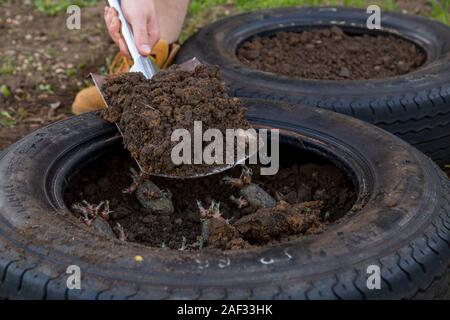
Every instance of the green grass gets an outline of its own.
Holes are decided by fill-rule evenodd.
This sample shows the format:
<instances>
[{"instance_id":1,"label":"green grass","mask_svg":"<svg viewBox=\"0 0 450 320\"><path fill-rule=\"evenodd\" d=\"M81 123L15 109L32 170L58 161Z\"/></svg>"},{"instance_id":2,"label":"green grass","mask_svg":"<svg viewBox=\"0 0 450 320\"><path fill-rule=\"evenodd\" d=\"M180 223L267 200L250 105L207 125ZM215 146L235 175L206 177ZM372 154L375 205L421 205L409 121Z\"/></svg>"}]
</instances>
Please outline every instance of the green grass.
<instances>
[{"instance_id":1,"label":"green grass","mask_svg":"<svg viewBox=\"0 0 450 320\"><path fill-rule=\"evenodd\" d=\"M0 93L3 97L7 98L11 95L11 91L9 87L7 85L3 84L0 87Z\"/></svg>"},{"instance_id":2,"label":"green grass","mask_svg":"<svg viewBox=\"0 0 450 320\"><path fill-rule=\"evenodd\" d=\"M47 83L43 83L38 86L38 89L47 93L51 95L55 94L54 93L54 91L52 85Z\"/></svg>"},{"instance_id":3,"label":"green grass","mask_svg":"<svg viewBox=\"0 0 450 320\"><path fill-rule=\"evenodd\" d=\"M290 6L309 6L330 5L338 5L338 1L334 1L332 0L328 1L320 0L256 0L252 1L240 0L236 0L236 4L239 9L247 11L248 10L253 10L265 8L283 7Z\"/></svg>"},{"instance_id":4,"label":"green grass","mask_svg":"<svg viewBox=\"0 0 450 320\"><path fill-rule=\"evenodd\" d=\"M8 128L13 127L17 124L16 123L15 119L11 116L9 112L2 110L0 110L0 126Z\"/></svg>"},{"instance_id":5,"label":"green grass","mask_svg":"<svg viewBox=\"0 0 450 320\"><path fill-rule=\"evenodd\" d=\"M234 1L228 0L191 0L189 8L189 14L190 16L194 16L201 13L204 10L213 6L229 4L234 4Z\"/></svg>"},{"instance_id":6,"label":"green grass","mask_svg":"<svg viewBox=\"0 0 450 320\"><path fill-rule=\"evenodd\" d=\"M8 59L0 65L0 76L3 75L8 75L13 73L14 72L14 68L12 60Z\"/></svg>"},{"instance_id":7,"label":"green grass","mask_svg":"<svg viewBox=\"0 0 450 320\"><path fill-rule=\"evenodd\" d=\"M240 11L247 11L268 8L295 6L336 6L340 5L356 7L361 7L359 8L367 7L370 1L360 0L191 0L190 10L189 13L194 15L200 13L202 9L205 9L211 6L217 5L232 4ZM384 1L378 1L383 9L388 10L392 10L396 9L395 0L386 0Z\"/></svg>"},{"instance_id":8,"label":"green grass","mask_svg":"<svg viewBox=\"0 0 450 320\"><path fill-rule=\"evenodd\" d=\"M67 68L65 71L66 74L69 78L75 75L76 75L77 70L74 68Z\"/></svg>"},{"instance_id":9,"label":"green grass","mask_svg":"<svg viewBox=\"0 0 450 320\"><path fill-rule=\"evenodd\" d=\"M450 24L450 0L429 0L429 2L432 8L431 16L435 19L443 23Z\"/></svg>"},{"instance_id":10,"label":"green grass","mask_svg":"<svg viewBox=\"0 0 450 320\"><path fill-rule=\"evenodd\" d=\"M189 13L190 17L195 18L196 15L201 15L204 11L209 9L213 6L228 4L234 5L238 11L249 11L268 8L296 6L348 6L360 8L365 8L370 4L378 4L384 10L392 11L397 9L396 0L373 1L365 0L191 0ZM450 0L428 0L428 2L432 8L431 17L441 22L449 24L450 22Z\"/></svg>"},{"instance_id":11,"label":"green grass","mask_svg":"<svg viewBox=\"0 0 450 320\"><path fill-rule=\"evenodd\" d=\"M373 2L379 4L383 10L387 10L391 11L397 9L396 0L373 1L365 0L191 0L189 11L189 17L195 21L199 15L203 19L207 10L212 10L214 6L227 5L225 4L233 5L238 11L242 12L268 8L295 6L336 6L340 5L361 8L365 8ZM75 4L81 7L94 5L101 0L32 0L38 12L39 11L51 15L55 15L65 11L68 5ZM431 17L444 23L450 24L450 0L428 0L432 10ZM6 0L0 0L0 5L8 1Z\"/></svg>"},{"instance_id":12,"label":"green grass","mask_svg":"<svg viewBox=\"0 0 450 320\"><path fill-rule=\"evenodd\" d=\"M68 6L73 5L78 5L79 7L83 7L97 4L99 0L34 0L33 2L37 10L38 11L50 15L56 15L62 12L65 12Z\"/></svg>"}]
</instances>

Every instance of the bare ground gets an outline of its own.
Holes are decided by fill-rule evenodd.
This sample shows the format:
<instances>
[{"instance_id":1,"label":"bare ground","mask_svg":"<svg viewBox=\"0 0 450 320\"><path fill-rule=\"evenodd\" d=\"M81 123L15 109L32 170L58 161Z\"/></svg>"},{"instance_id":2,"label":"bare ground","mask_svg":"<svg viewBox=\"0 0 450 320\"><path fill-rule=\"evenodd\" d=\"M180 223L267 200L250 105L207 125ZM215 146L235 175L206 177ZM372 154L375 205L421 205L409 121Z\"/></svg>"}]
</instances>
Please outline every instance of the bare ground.
<instances>
[{"instance_id":1,"label":"bare ground","mask_svg":"<svg viewBox=\"0 0 450 320\"><path fill-rule=\"evenodd\" d=\"M112 43L106 35L103 25L102 10L103 4L82 9L81 30L67 30L66 25L66 14L60 14L56 16L50 16L36 12L34 5L26 1L11 1L0 5L0 29L2 40L2 48L0 52L0 86L10 94L6 97L0 94L0 149L4 148L28 133L44 125L70 116L70 106L77 91L91 83L87 77L90 72L103 72L107 61L113 54L115 49Z\"/></svg>"}]
</instances>

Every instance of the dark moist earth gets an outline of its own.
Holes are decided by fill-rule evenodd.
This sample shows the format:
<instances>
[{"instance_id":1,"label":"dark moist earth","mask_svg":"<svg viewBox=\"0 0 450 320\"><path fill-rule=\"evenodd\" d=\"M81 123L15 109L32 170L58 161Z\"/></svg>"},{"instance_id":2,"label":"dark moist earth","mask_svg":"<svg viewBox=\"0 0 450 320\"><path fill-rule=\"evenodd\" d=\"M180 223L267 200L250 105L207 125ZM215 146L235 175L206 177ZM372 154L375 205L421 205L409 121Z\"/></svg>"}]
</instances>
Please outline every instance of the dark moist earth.
<instances>
[{"instance_id":1,"label":"dark moist earth","mask_svg":"<svg viewBox=\"0 0 450 320\"><path fill-rule=\"evenodd\" d=\"M282 32L270 37L261 37L257 36L246 42L238 49L237 55L240 60L252 68L293 77L323 80L355 80L378 79L402 75L415 70L425 62L426 56L418 46L405 40L392 36L350 35L346 34L337 26L330 29L318 29L299 33L291 32Z\"/></svg>"},{"instance_id":2,"label":"dark moist earth","mask_svg":"<svg viewBox=\"0 0 450 320\"><path fill-rule=\"evenodd\" d=\"M242 187L237 183L234 187L223 180L228 175L222 174L193 180L180 180L157 178L151 180L166 194L170 195L174 208L172 213L155 214L141 206L137 199L136 193L130 194L122 192L133 183L128 173L135 163L126 155L120 155L116 153L99 160L93 165L84 169L70 180L64 197L69 207L84 200L95 207L102 202L108 200L112 211L109 215L106 237L111 235L110 229L114 231L113 237L154 247L181 250L197 250L205 247L226 250L236 250L294 240L302 236L320 233L331 223L339 219L349 212L355 202L356 196L353 185L342 172L333 165L327 164L306 163L301 165L289 165L282 167L276 176L258 176L259 170L254 167L252 182L260 187L276 200L273 208L256 208L250 205L239 208L237 201L230 198L239 199ZM213 202L220 202L220 213L212 211L205 216L205 212ZM232 178L239 178L242 169L237 167L226 173ZM96 220L102 224L99 232L105 233L104 219L99 216ZM77 210L74 215L82 221L82 217ZM94 230L98 228L97 224L89 223ZM199 202L205 210L199 209Z\"/></svg>"},{"instance_id":3,"label":"dark moist earth","mask_svg":"<svg viewBox=\"0 0 450 320\"><path fill-rule=\"evenodd\" d=\"M117 122L124 136L124 144L134 158L136 158L146 173L158 174L159 173L182 176L211 171L211 166L205 165L183 165L175 166L171 158L171 151L178 142L171 142L171 135L175 129L187 129L193 138L194 121L202 121L202 129L217 128L224 134L226 129L248 129L249 125L244 117L245 109L239 99L229 97L225 86L221 81L219 68L215 66L199 65L192 71L186 71L176 66L159 72L150 80L145 79L141 73L129 73L108 79L102 88L109 107L103 114L104 119L110 122Z\"/></svg>"}]
</instances>

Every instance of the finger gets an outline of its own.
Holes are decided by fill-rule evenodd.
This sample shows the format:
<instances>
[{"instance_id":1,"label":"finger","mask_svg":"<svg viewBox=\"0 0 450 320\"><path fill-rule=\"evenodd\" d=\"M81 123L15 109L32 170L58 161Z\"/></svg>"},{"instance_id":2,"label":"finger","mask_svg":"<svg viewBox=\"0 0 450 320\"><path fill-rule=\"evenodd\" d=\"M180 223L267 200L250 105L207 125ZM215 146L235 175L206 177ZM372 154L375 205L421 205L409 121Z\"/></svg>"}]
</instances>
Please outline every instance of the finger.
<instances>
[{"instance_id":1,"label":"finger","mask_svg":"<svg viewBox=\"0 0 450 320\"><path fill-rule=\"evenodd\" d=\"M107 6L105 13L105 22L106 20L107 24L110 24L112 20L114 17L118 17L118 13L117 12L114 8L108 7Z\"/></svg>"},{"instance_id":2,"label":"finger","mask_svg":"<svg viewBox=\"0 0 450 320\"><path fill-rule=\"evenodd\" d=\"M109 33L112 39L119 47L120 52L129 58L130 56L127 46L120 31L121 27L120 18L119 20L118 15L115 9L108 7L106 7L104 12L105 16L105 20L107 27Z\"/></svg>"},{"instance_id":3,"label":"finger","mask_svg":"<svg viewBox=\"0 0 450 320\"><path fill-rule=\"evenodd\" d=\"M129 54L128 48L120 30L121 23L118 17L114 17L111 24L110 31L111 36L114 41L119 47L121 53L128 57L130 57L130 52Z\"/></svg>"},{"instance_id":4,"label":"finger","mask_svg":"<svg viewBox=\"0 0 450 320\"><path fill-rule=\"evenodd\" d=\"M116 44L119 46L119 49L121 53L129 58L130 57L130 53L128 50L128 48L120 30L120 20L118 17L114 17L111 24L111 30L112 34L111 36Z\"/></svg>"},{"instance_id":5,"label":"finger","mask_svg":"<svg viewBox=\"0 0 450 320\"><path fill-rule=\"evenodd\" d=\"M117 41L118 40L113 38L113 33L114 35L115 31L113 27L113 22L114 16L109 7L106 13L105 20L105 21L107 28L108 31L111 37L116 43Z\"/></svg>"},{"instance_id":6,"label":"finger","mask_svg":"<svg viewBox=\"0 0 450 320\"><path fill-rule=\"evenodd\" d=\"M107 27L109 28L110 24L111 24L112 16L110 11L108 7L106 7L105 10L104 19Z\"/></svg>"},{"instance_id":7,"label":"finger","mask_svg":"<svg viewBox=\"0 0 450 320\"><path fill-rule=\"evenodd\" d=\"M129 53L128 48L126 44L124 39L122 37L118 42L118 44L120 52L128 58L132 58L131 57Z\"/></svg>"},{"instance_id":8,"label":"finger","mask_svg":"<svg viewBox=\"0 0 450 320\"><path fill-rule=\"evenodd\" d=\"M118 13L115 8L111 7L109 7L108 10L111 15L115 17L118 17Z\"/></svg>"},{"instance_id":9,"label":"finger","mask_svg":"<svg viewBox=\"0 0 450 320\"><path fill-rule=\"evenodd\" d=\"M107 19L107 25L109 29L113 23L118 23L114 21L117 20L120 22L120 19L119 19L117 11L113 8L109 8L108 11L106 21ZM114 29L115 28L118 26L114 25ZM120 28L120 23L119 24L119 30Z\"/></svg>"},{"instance_id":10,"label":"finger","mask_svg":"<svg viewBox=\"0 0 450 320\"><path fill-rule=\"evenodd\" d=\"M108 25L108 30L114 42L118 43L118 42L122 37L121 33L120 32L120 22L119 18L112 18L109 27Z\"/></svg>"},{"instance_id":11,"label":"finger","mask_svg":"<svg viewBox=\"0 0 450 320\"><path fill-rule=\"evenodd\" d=\"M147 19L140 17L141 18L134 19L131 23L131 27L132 27L136 45L140 54L145 56L151 54L152 45L150 39L150 35L147 23Z\"/></svg>"},{"instance_id":12,"label":"finger","mask_svg":"<svg viewBox=\"0 0 450 320\"><path fill-rule=\"evenodd\" d=\"M149 18L147 22L147 27L149 31L149 35L150 47L153 48L153 47L160 39L160 29L158 21L155 13L149 17Z\"/></svg>"}]
</instances>

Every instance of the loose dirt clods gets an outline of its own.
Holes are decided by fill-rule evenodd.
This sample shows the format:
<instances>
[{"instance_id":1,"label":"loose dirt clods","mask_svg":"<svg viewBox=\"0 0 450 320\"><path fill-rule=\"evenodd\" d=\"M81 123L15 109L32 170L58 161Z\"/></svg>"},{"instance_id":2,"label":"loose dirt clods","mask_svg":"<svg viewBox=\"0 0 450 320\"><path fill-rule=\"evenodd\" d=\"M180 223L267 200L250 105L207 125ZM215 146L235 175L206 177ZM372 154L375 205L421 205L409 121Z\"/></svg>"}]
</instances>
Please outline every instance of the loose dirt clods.
<instances>
[{"instance_id":1,"label":"loose dirt clods","mask_svg":"<svg viewBox=\"0 0 450 320\"><path fill-rule=\"evenodd\" d=\"M301 32L281 32L269 37L262 37L256 36L248 41L244 42L237 52L237 57L245 64L255 69L299 78L325 80L357 80L378 79L402 75L415 70L425 63L426 55L418 46L408 41L389 35L353 35L345 33L338 27L334 26L329 29L317 29Z\"/></svg>"},{"instance_id":2,"label":"loose dirt clods","mask_svg":"<svg viewBox=\"0 0 450 320\"><path fill-rule=\"evenodd\" d=\"M179 176L187 176L197 173L210 172L212 165L175 165L170 154L179 141L171 142L171 136L175 129L185 129L189 131L191 137L193 137L194 121L201 121L203 130L212 129L218 129L223 133L228 129L248 129L249 125L244 116L245 109L239 99L229 97L225 86L221 81L219 67L200 65L192 71L185 71L176 66L160 71L150 80L145 79L142 74L134 73L129 73L109 78L103 86L103 91L109 107L103 114L104 119L110 122L117 122L124 136L124 145L138 161L146 173L157 174L161 173ZM190 163L194 163L192 156Z\"/></svg>"}]
</instances>

